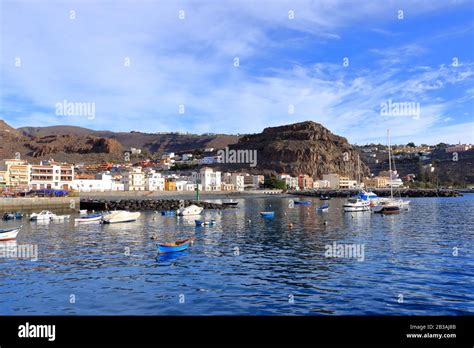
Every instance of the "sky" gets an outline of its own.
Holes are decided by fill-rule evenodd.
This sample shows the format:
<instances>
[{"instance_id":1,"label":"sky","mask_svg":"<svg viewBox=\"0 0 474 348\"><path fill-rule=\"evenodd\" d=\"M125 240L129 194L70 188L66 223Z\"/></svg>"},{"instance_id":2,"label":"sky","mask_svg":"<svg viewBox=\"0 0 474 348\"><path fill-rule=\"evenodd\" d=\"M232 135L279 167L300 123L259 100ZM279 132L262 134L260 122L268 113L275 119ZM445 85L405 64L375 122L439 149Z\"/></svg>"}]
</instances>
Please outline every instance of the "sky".
<instances>
[{"instance_id":1,"label":"sky","mask_svg":"<svg viewBox=\"0 0 474 348\"><path fill-rule=\"evenodd\" d=\"M0 4L0 117L13 127L33 126L74 125L98 130L158 132L175 131L197 133L257 133L268 127L310 120L320 123L334 133L345 137L353 144L386 143L386 130L390 129L392 143L474 143L474 0L341 1L337 0L305 1L203 0L199 1L141 0L24 1L2 0Z\"/></svg>"}]
</instances>

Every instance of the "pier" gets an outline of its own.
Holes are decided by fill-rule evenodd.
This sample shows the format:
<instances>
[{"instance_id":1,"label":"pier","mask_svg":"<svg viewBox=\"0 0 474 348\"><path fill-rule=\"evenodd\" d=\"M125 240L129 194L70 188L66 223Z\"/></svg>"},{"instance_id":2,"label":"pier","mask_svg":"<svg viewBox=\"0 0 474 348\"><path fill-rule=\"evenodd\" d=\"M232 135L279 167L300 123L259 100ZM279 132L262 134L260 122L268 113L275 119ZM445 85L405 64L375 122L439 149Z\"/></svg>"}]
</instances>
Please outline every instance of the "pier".
<instances>
[{"instance_id":1,"label":"pier","mask_svg":"<svg viewBox=\"0 0 474 348\"><path fill-rule=\"evenodd\" d=\"M99 211L114 210L127 210L131 211L152 210L158 211L167 210L176 210L180 208L181 204L185 207L193 204L206 209L227 209L230 208L221 204L202 201L169 199L122 199L118 200L98 199L81 199L80 204L80 208L83 209Z\"/></svg>"}]
</instances>

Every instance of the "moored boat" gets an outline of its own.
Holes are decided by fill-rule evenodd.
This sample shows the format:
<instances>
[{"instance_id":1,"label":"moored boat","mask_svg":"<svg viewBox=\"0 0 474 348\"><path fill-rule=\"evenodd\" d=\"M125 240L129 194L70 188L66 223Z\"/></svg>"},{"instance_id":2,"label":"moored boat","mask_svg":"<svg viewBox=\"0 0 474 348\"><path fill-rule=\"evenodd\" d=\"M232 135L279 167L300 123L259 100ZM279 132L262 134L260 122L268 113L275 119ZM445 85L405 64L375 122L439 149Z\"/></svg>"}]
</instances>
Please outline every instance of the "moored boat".
<instances>
[{"instance_id":1,"label":"moored boat","mask_svg":"<svg viewBox=\"0 0 474 348\"><path fill-rule=\"evenodd\" d=\"M347 200L347 201L343 206L344 211L347 212L358 212L369 211L370 209L369 202L365 200L361 199L357 197L352 197Z\"/></svg>"},{"instance_id":2,"label":"moored boat","mask_svg":"<svg viewBox=\"0 0 474 348\"><path fill-rule=\"evenodd\" d=\"M176 216L176 211L171 211L167 210L169 211L161 211L161 215L164 216Z\"/></svg>"},{"instance_id":3,"label":"moored boat","mask_svg":"<svg viewBox=\"0 0 474 348\"><path fill-rule=\"evenodd\" d=\"M132 212L120 210L116 210L118 211L113 211L103 217L103 223L108 224L117 223L132 222L137 220L141 214L140 212Z\"/></svg>"},{"instance_id":4,"label":"moored boat","mask_svg":"<svg viewBox=\"0 0 474 348\"><path fill-rule=\"evenodd\" d=\"M46 210L44 210L39 213L35 213L31 214L29 219L32 221L45 221L50 220L56 216L56 214Z\"/></svg>"},{"instance_id":5,"label":"moored boat","mask_svg":"<svg viewBox=\"0 0 474 348\"><path fill-rule=\"evenodd\" d=\"M193 204L187 207L185 207L178 209L177 214L177 215L181 216L200 215L203 210L203 208Z\"/></svg>"},{"instance_id":6,"label":"moored boat","mask_svg":"<svg viewBox=\"0 0 474 348\"><path fill-rule=\"evenodd\" d=\"M301 201L294 201L294 204L297 205L311 205L312 203L312 201L305 201L299 200Z\"/></svg>"},{"instance_id":7,"label":"moored boat","mask_svg":"<svg viewBox=\"0 0 474 348\"><path fill-rule=\"evenodd\" d=\"M322 195L322 197L321 195L319 199L322 200L328 200L332 199L328 196L326 196Z\"/></svg>"},{"instance_id":8,"label":"moored boat","mask_svg":"<svg viewBox=\"0 0 474 348\"><path fill-rule=\"evenodd\" d=\"M328 210L329 208L329 204L326 204L322 205L318 207L317 208L318 211L320 211L324 212Z\"/></svg>"},{"instance_id":9,"label":"moored boat","mask_svg":"<svg viewBox=\"0 0 474 348\"><path fill-rule=\"evenodd\" d=\"M0 229L0 241L5 241L17 239L16 238L22 226L19 226L19 227L4 229Z\"/></svg>"},{"instance_id":10,"label":"moored boat","mask_svg":"<svg viewBox=\"0 0 474 348\"><path fill-rule=\"evenodd\" d=\"M225 206L237 206L238 204L238 202L228 201L230 202L223 202L222 205Z\"/></svg>"},{"instance_id":11,"label":"moored boat","mask_svg":"<svg viewBox=\"0 0 474 348\"><path fill-rule=\"evenodd\" d=\"M89 212L88 211L87 209L82 209L84 210L79 210L80 215L85 215Z\"/></svg>"},{"instance_id":12,"label":"moored boat","mask_svg":"<svg viewBox=\"0 0 474 348\"><path fill-rule=\"evenodd\" d=\"M191 244L193 239L189 238L183 240L179 240L175 242L160 244L158 246L158 252L161 254L173 252L178 252L186 250Z\"/></svg>"},{"instance_id":13,"label":"moored boat","mask_svg":"<svg viewBox=\"0 0 474 348\"><path fill-rule=\"evenodd\" d=\"M68 220L70 217L70 215L55 215L50 218L51 221L61 221Z\"/></svg>"},{"instance_id":14,"label":"moored boat","mask_svg":"<svg viewBox=\"0 0 474 348\"><path fill-rule=\"evenodd\" d=\"M96 213L98 214L92 214L78 218L75 219L75 222L78 223L83 223L100 222L102 219L102 214Z\"/></svg>"},{"instance_id":15,"label":"moored boat","mask_svg":"<svg viewBox=\"0 0 474 348\"><path fill-rule=\"evenodd\" d=\"M21 212L17 212L15 213L4 213L2 219L5 220L14 220L21 219L23 218L23 214Z\"/></svg>"},{"instance_id":16,"label":"moored boat","mask_svg":"<svg viewBox=\"0 0 474 348\"><path fill-rule=\"evenodd\" d=\"M400 206L395 202L383 202L372 208L374 213L387 214L396 214L400 213Z\"/></svg>"}]
</instances>

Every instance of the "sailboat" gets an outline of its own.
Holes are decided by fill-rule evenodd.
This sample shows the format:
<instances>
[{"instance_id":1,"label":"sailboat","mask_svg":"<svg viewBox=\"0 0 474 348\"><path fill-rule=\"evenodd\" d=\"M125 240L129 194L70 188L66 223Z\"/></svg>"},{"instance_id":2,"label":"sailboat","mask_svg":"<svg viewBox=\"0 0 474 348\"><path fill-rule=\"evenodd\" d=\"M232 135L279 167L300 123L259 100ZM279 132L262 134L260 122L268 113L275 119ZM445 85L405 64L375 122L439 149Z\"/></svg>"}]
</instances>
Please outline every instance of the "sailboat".
<instances>
[{"instance_id":1,"label":"sailboat","mask_svg":"<svg viewBox=\"0 0 474 348\"><path fill-rule=\"evenodd\" d=\"M390 187L390 199L382 200L375 206L373 208L374 213L389 214L396 214L400 213L400 203L396 200L394 200L393 196L392 173L392 159L391 152L390 131L387 129L388 147L389 165Z\"/></svg>"}]
</instances>

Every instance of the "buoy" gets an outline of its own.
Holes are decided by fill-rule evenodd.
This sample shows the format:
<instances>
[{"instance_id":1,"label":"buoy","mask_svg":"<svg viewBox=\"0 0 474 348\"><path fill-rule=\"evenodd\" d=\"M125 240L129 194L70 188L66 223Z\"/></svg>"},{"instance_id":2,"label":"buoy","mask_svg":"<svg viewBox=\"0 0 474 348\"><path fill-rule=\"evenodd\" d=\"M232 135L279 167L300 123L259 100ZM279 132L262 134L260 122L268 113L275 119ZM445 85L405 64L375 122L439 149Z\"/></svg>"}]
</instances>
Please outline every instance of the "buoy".
<instances>
[{"instance_id":1,"label":"buoy","mask_svg":"<svg viewBox=\"0 0 474 348\"><path fill-rule=\"evenodd\" d=\"M293 228L293 224L291 223L289 223L288 226L290 229Z\"/></svg>"},{"instance_id":2,"label":"buoy","mask_svg":"<svg viewBox=\"0 0 474 348\"><path fill-rule=\"evenodd\" d=\"M328 223L325 219L324 221L324 225L327 225Z\"/></svg>"},{"instance_id":3,"label":"buoy","mask_svg":"<svg viewBox=\"0 0 474 348\"><path fill-rule=\"evenodd\" d=\"M251 223L251 219L250 220L249 218L248 223Z\"/></svg>"}]
</instances>

